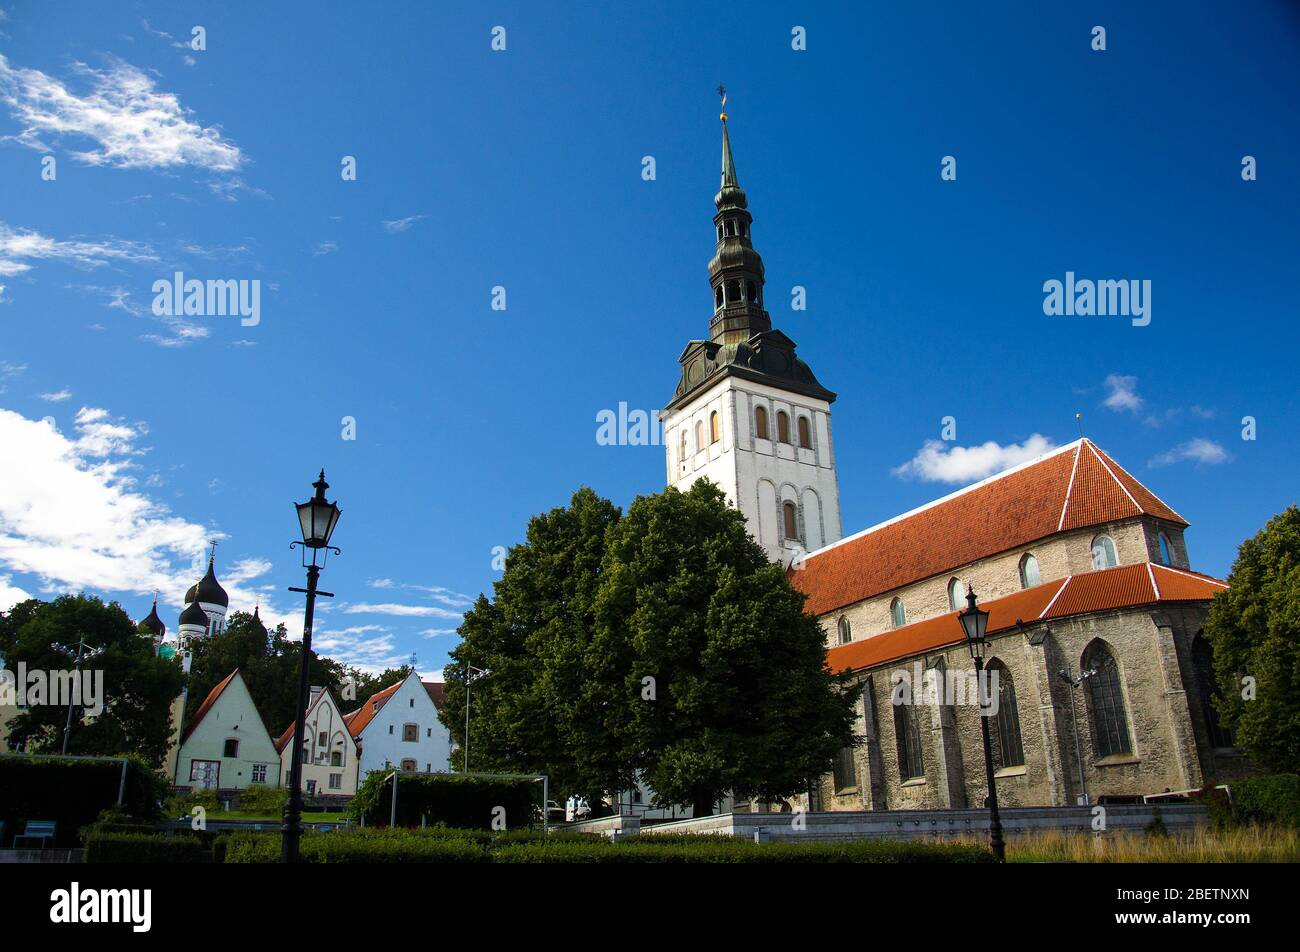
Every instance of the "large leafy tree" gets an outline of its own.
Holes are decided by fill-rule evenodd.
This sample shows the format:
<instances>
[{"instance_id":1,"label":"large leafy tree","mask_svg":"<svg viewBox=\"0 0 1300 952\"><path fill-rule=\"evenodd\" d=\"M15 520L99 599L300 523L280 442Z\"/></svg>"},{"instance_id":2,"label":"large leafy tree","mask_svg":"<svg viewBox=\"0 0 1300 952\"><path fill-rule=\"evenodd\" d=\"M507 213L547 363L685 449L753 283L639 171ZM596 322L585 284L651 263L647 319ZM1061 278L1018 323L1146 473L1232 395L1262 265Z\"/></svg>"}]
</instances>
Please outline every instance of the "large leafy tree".
<instances>
[{"instance_id":1,"label":"large leafy tree","mask_svg":"<svg viewBox=\"0 0 1300 952\"><path fill-rule=\"evenodd\" d=\"M512 549L492 600L481 596L461 627L462 640L447 671L448 699L442 718L458 737L464 717L464 661L489 672L472 684L471 768L550 773L558 789L598 794L626 788L639 773L652 785L661 803L689 804L705 815L726 792L775 800L804 790L827 770L852 725L856 692L826 669L823 633L782 571L748 535L743 517L715 485L701 480L685 493L674 490L635 500L627 516L586 488L575 494L569 506L532 519L525 543Z\"/></svg>"},{"instance_id":2,"label":"large leafy tree","mask_svg":"<svg viewBox=\"0 0 1300 952\"><path fill-rule=\"evenodd\" d=\"M1261 532L1242 543L1228 580L1231 587L1214 597L1203 632L1214 649L1214 667L1220 693L1216 703L1226 724L1233 727L1237 741L1258 764L1271 770L1300 773L1300 509L1293 505L1270 520ZM1253 698L1242 681L1247 677L1254 679Z\"/></svg>"},{"instance_id":3,"label":"large leafy tree","mask_svg":"<svg viewBox=\"0 0 1300 952\"><path fill-rule=\"evenodd\" d=\"M72 671L80 642L85 641L83 671L103 672L104 712L89 717L81 706L74 706L68 753L88 755L139 754L156 767L161 765L170 736L170 710L172 701L180 693L183 677L178 661L155 657L152 639L138 634L136 626L117 603L106 604L94 596L62 596L49 603L30 601L18 605L0 623L5 641L6 664L11 671L24 662L28 670ZM11 721L8 742L11 747L23 744L33 752L60 752L69 708L56 703L30 706Z\"/></svg>"}]
</instances>

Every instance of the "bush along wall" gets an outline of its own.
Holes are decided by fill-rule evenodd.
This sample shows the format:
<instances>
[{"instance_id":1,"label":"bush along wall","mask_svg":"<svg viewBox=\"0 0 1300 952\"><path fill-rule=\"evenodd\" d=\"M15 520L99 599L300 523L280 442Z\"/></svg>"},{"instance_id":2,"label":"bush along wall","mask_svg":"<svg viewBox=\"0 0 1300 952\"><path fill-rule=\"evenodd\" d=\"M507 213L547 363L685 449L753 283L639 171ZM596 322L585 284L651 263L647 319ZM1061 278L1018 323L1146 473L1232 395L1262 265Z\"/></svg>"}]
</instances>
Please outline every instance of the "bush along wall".
<instances>
[{"instance_id":1,"label":"bush along wall","mask_svg":"<svg viewBox=\"0 0 1300 952\"><path fill-rule=\"evenodd\" d=\"M1300 829L1300 775L1283 773L1250 777L1231 784L1232 811L1235 821L1243 823L1275 824Z\"/></svg>"},{"instance_id":2,"label":"bush along wall","mask_svg":"<svg viewBox=\"0 0 1300 952\"><path fill-rule=\"evenodd\" d=\"M450 827L487 830L494 828L494 819L499 818L505 829L524 829L538 822L542 796L542 783L520 779L501 779L451 775L398 775L397 794L397 825L403 827L442 824ZM350 812L354 821L364 819L366 826L385 826L389 824L393 783L382 771L373 771L366 777L351 804Z\"/></svg>"},{"instance_id":3,"label":"bush along wall","mask_svg":"<svg viewBox=\"0 0 1300 952\"><path fill-rule=\"evenodd\" d=\"M91 831L85 838L84 863L155 863L170 864L210 862L212 854L198 838L182 834L172 836L154 834Z\"/></svg>"},{"instance_id":4,"label":"bush along wall","mask_svg":"<svg viewBox=\"0 0 1300 952\"><path fill-rule=\"evenodd\" d=\"M122 763L115 760L83 760L8 756L0 758L0 818L5 828L5 848L13 836L21 833L27 821L51 820L56 823L56 846L77 847L79 830L94 822L103 811L116 806L122 775ZM138 759L129 757L122 812L131 817L152 821L159 816L158 804L165 792L165 779Z\"/></svg>"}]
</instances>

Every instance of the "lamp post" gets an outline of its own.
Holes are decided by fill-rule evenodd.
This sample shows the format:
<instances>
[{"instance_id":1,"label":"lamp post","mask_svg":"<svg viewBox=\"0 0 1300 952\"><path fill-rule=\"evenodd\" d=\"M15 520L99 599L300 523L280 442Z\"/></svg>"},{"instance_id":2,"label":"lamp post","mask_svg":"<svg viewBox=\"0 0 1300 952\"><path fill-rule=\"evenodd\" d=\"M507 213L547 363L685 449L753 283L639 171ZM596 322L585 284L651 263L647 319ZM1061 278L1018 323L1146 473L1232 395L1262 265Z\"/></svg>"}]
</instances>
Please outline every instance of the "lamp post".
<instances>
[{"instance_id":1,"label":"lamp post","mask_svg":"<svg viewBox=\"0 0 1300 952\"><path fill-rule=\"evenodd\" d=\"M333 597L333 593L318 590L317 583L329 552L340 554L340 549L328 545L341 512L335 503L326 501L324 494L329 487L322 468L319 478L313 485L316 494L306 502L296 504L302 537L301 542L292 542L290 548L302 546L302 563L307 572L307 589L291 587L290 591L307 594L301 653L295 725L292 749L288 800L286 805L282 830L282 863L295 863L299 861L302 804L301 781L305 719L309 690L309 661L315 600L317 596Z\"/></svg>"},{"instance_id":2,"label":"lamp post","mask_svg":"<svg viewBox=\"0 0 1300 952\"><path fill-rule=\"evenodd\" d=\"M466 666L465 684L466 692L466 708L465 741L463 761L463 773L469 773L469 758L470 720L470 684L475 674L482 675L487 673L483 670L475 667L466 659Z\"/></svg>"},{"instance_id":3,"label":"lamp post","mask_svg":"<svg viewBox=\"0 0 1300 952\"><path fill-rule=\"evenodd\" d=\"M62 754L67 756L73 717L73 692L69 690L69 700L67 716L62 741ZM81 668L85 650L84 636L81 635L75 660L76 681L79 683L81 679Z\"/></svg>"},{"instance_id":4,"label":"lamp post","mask_svg":"<svg viewBox=\"0 0 1300 952\"><path fill-rule=\"evenodd\" d=\"M968 584L967 607L958 616L976 670L976 684L982 693L984 658L987 645L986 637L989 613L977 607L977 599L972 587ZM998 862L1005 862L1005 852L996 792L988 720L981 706L979 714L983 743L990 814L990 844Z\"/></svg>"}]
</instances>

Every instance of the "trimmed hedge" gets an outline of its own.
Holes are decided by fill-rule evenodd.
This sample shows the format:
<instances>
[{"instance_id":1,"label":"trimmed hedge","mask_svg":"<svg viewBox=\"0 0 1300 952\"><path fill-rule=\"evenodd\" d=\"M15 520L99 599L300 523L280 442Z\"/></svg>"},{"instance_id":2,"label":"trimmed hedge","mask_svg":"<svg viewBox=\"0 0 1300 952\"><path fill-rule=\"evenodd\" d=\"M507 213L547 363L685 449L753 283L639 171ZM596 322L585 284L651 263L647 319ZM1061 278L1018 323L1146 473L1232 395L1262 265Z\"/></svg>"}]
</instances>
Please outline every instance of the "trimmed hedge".
<instances>
[{"instance_id":1,"label":"trimmed hedge","mask_svg":"<svg viewBox=\"0 0 1300 952\"><path fill-rule=\"evenodd\" d=\"M116 805L122 773L121 762L0 756L0 821L4 821L6 841L20 833L28 820L53 820L56 824L56 846L69 847L77 845L79 830L95 821L103 811ZM131 816L151 820L158 816L158 802L165 791L165 779L135 758L128 758L123 810Z\"/></svg>"},{"instance_id":2,"label":"trimmed hedge","mask_svg":"<svg viewBox=\"0 0 1300 952\"><path fill-rule=\"evenodd\" d=\"M372 863L376 862L445 863L488 862L489 856L485 849L471 838L446 835L425 835L403 830L355 830L344 833L320 834L306 831L300 841L300 855L303 862L320 863ZM225 863L273 863L279 861L282 841L278 834L254 833L235 833L225 840L219 851Z\"/></svg>"},{"instance_id":3,"label":"trimmed hedge","mask_svg":"<svg viewBox=\"0 0 1300 952\"><path fill-rule=\"evenodd\" d=\"M1238 822L1280 825L1295 828L1300 827L1300 774L1271 774L1251 777L1231 784L1233 818Z\"/></svg>"},{"instance_id":4,"label":"trimmed hedge","mask_svg":"<svg viewBox=\"0 0 1300 952\"><path fill-rule=\"evenodd\" d=\"M154 834L91 831L85 838L84 863L159 863L168 864L209 862L212 856L199 839L185 835L170 836Z\"/></svg>"},{"instance_id":5,"label":"trimmed hedge","mask_svg":"<svg viewBox=\"0 0 1300 952\"><path fill-rule=\"evenodd\" d=\"M493 779L449 774L399 775L397 797L397 826L420 828L422 821L457 828L489 830L497 807L504 808L506 821L512 829L530 826L539 813L542 785L529 780ZM350 814L358 822L364 815L366 826L381 827L389 824L391 810L392 783L383 771L372 771L366 777L351 803Z\"/></svg>"}]
</instances>

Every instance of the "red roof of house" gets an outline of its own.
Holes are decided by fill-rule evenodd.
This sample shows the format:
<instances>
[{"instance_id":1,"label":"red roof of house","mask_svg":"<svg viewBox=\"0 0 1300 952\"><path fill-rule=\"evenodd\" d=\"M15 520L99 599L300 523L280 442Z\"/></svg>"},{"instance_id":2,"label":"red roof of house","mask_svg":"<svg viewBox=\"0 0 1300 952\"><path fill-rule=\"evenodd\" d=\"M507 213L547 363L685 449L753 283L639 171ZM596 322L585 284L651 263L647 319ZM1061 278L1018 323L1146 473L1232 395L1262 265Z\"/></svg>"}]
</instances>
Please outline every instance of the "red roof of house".
<instances>
[{"instance_id":1,"label":"red roof of house","mask_svg":"<svg viewBox=\"0 0 1300 952\"><path fill-rule=\"evenodd\" d=\"M441 682L422 682L431 699L437 708L440 710L444 707L446 697L445 690L445 684Z\"/></svg>"},{"instance_id":2,"label":"red roof of house","mask_svg":"<svg viewBox=\"0 0 1300 952\"><path fill-rule=\"evenodd\" d=\"M810 553L791 568L792 583L808 595L806 610L818 615L1064 531L1146 515L1184 526L1188 523L1087 439L1082 439L1020 466L1008 470L900 516Z\"/></svg>"},{"instance_id":3,"label":"red roof of house","mask_svg":"<svg viewBox=\"0 0 1300 952\"><path fill-rule=\"evenodd\" d=\"M989 635L1015 628L1018 624L1157 603L1208 601L1228 584L1201 574L1152 563L1140 563L1069 576L981 604L990 614L987 631ZM955 611L828 650L828 663L834 671L859 670L961 642L964 637Z\"/></svg>"},{"instance_id":4,"label":"red roof of house","mask_svg":"<svg viewBox=\"0 0 1300 952\"><path fill-rule=\"evenodd\" d=\"M183 745L239 672L238 668L213 688L201 704L190 721L186 726L182 735L180 743Z\"/></svg>"},{"instance_id":5,"label":"red roof of house","mask_svg":"<svg viewBox=\"0 0 1300 952\"><path fill-rule=\"evenodd\" d=\"M358 738L365 728L378 712L397 691L406 680L396 683L375 694L370 698L357 710L345 715L344 720L354 738Z\"/></svg>"}]
</instances>

